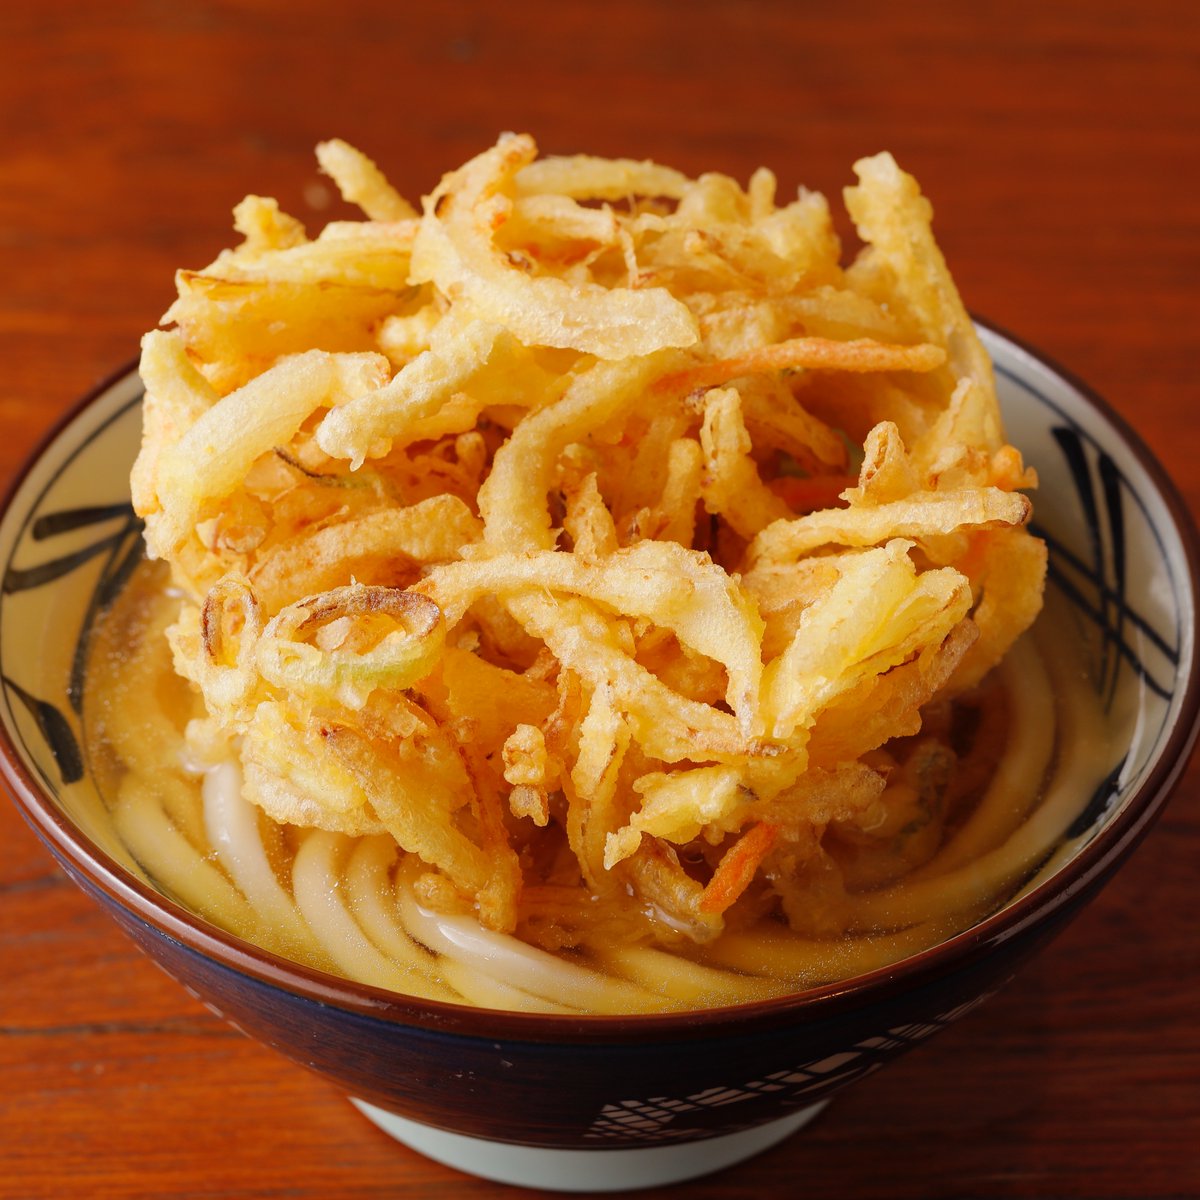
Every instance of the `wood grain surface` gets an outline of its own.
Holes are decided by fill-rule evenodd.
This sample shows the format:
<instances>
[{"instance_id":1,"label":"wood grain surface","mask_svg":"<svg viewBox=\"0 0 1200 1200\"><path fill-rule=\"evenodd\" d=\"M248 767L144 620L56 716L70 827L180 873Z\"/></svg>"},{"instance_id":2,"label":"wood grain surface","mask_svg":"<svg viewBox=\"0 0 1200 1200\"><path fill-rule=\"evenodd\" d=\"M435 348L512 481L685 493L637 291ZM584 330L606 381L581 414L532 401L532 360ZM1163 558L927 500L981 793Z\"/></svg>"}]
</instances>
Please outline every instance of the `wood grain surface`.
<instances>
[{"instance_id":1,"label":"wood grain surface","mask_svg":"<svg viewBox=\"0 0 1200 1200\"><path fill-rule=\"evenodd\" d=\"M372 3L9 0L0 16L0 477L8 479L51 423L96 381L129 359L172 298L174 267L203 265L230 239L228 210L247 191L270 195L317 226L331 211L310 150L318 139L339 135L367 149L412 198L507 128L532 131L545 151L650 156L692 172L716 168L742 178L766 163L788 191L802 182L837 196L856 157L888 147L933 196L939 237L970 306L1083 375L1132 421L1200 511L1200 156L1200 8L1183 1L906 5L641 0ZM1156 1197L1200 1195L1200 870L1199 763L1193 763L1164 818L1104 895L1004 993L925 1046L840 1097L808 1131L743 1166L657 1194L702 1197ZM6 801L0 804L0 1197L489 1197L523 1193L448 1171L395 1144L362 1119L333 1088L232 1031L156 970L59 871Z\"/></svg>"}]
</instances>

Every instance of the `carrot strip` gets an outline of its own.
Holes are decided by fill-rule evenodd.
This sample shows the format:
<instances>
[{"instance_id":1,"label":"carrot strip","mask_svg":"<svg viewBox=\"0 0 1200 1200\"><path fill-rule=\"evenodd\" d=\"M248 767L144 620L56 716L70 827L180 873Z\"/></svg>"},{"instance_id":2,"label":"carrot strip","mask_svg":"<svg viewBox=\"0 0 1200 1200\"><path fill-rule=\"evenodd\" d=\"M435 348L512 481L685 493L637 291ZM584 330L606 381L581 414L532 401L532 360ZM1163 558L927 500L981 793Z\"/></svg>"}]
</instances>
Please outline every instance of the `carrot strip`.
<instances>
[{"instance_id":1,"label":"carrot strip","mask_svg":"<svg viewBox=\"0 0 1200 1200\"><path fill-rule=\"evenodd\" d=\"M813 475L808 477L792 476L780 476L768 482L767 487L795 511L804 513L829 508L844 506L845 502L840 499L840 493L856 485L857 479L843 475Z\"/></svg>"},{"instance_id":2,"label":"carrot strip","mask_svg":"<svg viewBox=\"0 0 1200 1200\"><path fill-rule=\"evenodd\" d=\"M705 363L663 376L654 385L654 391L686 392L720 385L742 376L795 368L871 372L898 370L924 372L935 369L945 362L945 351L933 344L898 345L863 339L845 341L816 337L801 337L767 346L736 357Z\"/></svg>"},{"instance_id":3,"label":"carrot strip","mask_svg":"<svg viewBox=\"0 0 1200 1200\"><path fill-rule=\"evenodd\" d=\"M699 904L699 910L704 913L722 913L734 903L750 884L763 859L773 846L779 833L779 827L765 821L751 827L722 857L711 879L703 891Z\"/></svg>"}]
</instances>

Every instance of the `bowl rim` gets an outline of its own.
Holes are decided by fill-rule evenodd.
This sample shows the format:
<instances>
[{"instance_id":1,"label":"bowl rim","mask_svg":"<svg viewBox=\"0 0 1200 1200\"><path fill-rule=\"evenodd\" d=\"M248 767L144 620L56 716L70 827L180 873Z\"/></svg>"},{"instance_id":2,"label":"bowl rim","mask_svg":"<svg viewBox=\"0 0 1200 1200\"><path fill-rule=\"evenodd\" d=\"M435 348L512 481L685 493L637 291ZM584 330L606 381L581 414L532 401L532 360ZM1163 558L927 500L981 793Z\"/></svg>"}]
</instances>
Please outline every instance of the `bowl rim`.
<instances>
[{"instance_id":1,"label":"bowl rim","mask_svg":"<svg viewBox=\"0 0 1200 1200\"><path fill-rule=\"evenodd\" d=\"M1142 783L1102 831L1051 877L963 931L892 964L845 979L777 997L717 1007L624 1015L519 1012L420 999L350 980L285 959L210 924L133 876L77 829L27 769L7 730L0 725L0 772L19 811L67 873L86 890L116 904L142 924L225 969L303 999L393 1024L485 1039L497 1037L535 1043L628 1043L703 1039L770 1029L838 1016L938 979L978 961L993 947L1034 926L1041 926L1112 871L1149 830L1185 768L1200 732L1200 648L1193 637L1191 664L1175 722ZM1161 499L1184 552L1184 573L1200 602L1200 537L1192 515L1173 481L1137 432L1095 389L1042 351L990 321L975 317L976 325L1020 351L1065 383L1110 426L1144 471ZM0 520L6 520L25 480L56 441L98 399L138 370L136 360L104 377L57 420L27 456L0 499Z\"/></svg>"}]
</instances>

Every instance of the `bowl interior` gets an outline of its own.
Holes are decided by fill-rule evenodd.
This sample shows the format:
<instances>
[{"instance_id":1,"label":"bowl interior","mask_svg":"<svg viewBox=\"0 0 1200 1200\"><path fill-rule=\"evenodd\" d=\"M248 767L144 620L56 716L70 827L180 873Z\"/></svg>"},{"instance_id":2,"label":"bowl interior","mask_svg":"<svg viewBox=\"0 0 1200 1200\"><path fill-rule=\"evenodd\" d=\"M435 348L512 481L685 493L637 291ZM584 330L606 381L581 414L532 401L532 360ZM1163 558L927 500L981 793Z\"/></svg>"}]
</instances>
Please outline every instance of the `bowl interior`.
<instances>
[{"instance_id":1,"label":"bowl interior","mask_svg":"<svg viewBox=\"0 0 1200 1200\"><path fill-rule=\"evenodd\" d=\"M1066 838L1025 889L1044 883L1101 834L1123 810L1145 798L1145 786L1168 752L1181 752L1194 714L1195 553L1190 523L1172 489L1141 444L1079 385L1009 339L986 328L981 331L996 364L997 382L1010 439L1041 476L1035 499L1037 532L1050 544L1053 601L1084 636L1095 703L1105 719L1105 762L1089 764L1086 799ZM18 793L40 795L119 869L144 885L154 886L121 842L88 770L81 731L82 691L86 649L92 624L141 556L140 524L129 505L128 473L140 441L140 380L132 369L101 388L53 437L12 491L0 527L0 682L0 747L6 772Z\"/></svg>"},{"instance_id":2,"label":"bowl interior","mask_svg":"<svg viewBox=\"0 0 1200 1200\"><path fill-rule=\"evenodd\" d=\"M1045 880L1098 835L1136 797L1166 753L1195 687L1196 565L1192 524L1173 488L1136 435L1080 384L1005 336L985 328L980 331L995 364L997 385L1009 437L1039 474L1033 528L1050 546L1048 601L1078 627L1088 652L1090 681L1107 728L1108 753L1101 782L1082 809L1065 843L1032 879L1026 891Z\"/></svg>"}]
</instances>

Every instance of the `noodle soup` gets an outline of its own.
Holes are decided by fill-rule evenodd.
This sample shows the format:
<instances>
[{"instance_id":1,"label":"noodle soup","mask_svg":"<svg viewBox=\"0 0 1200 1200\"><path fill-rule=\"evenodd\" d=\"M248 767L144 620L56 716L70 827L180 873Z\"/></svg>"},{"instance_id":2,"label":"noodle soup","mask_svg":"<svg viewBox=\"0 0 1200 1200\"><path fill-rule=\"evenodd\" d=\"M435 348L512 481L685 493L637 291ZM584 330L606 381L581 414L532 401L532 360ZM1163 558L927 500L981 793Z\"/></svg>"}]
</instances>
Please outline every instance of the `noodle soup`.
<instances>
[{"instance_id":1,"label":"noodle soup","mask_svg":"<svg viewBox=\"0 0 1200 1200\"><path fill-rule=\"evenodd\" d=\"M143 438L130 483L150 559L96 631L88 744L121 841L154 881L218 925L312 965L413 995L513 1010L627 1012L731 1004L857 974L935 943L1001 904L1066 832L1096 741L1084 684L1028 633L1041 609L1048 550L1029 530L1036 476L1003 433L991 363L932 238L930 205L888 154L860 161L844 200L865 248L844 264L825 198L807 192L777 204L774 176L761 170L747 183L623 160L539 158L531 137L507 135L439 182L418 216L363 155L339 142L317 148L322 164L367 219L333 223L313 239L273 201L249 196L234 213L243 241L202 271L178 274L179 298L143 343Z\"/></svg>"}]
</instances>

